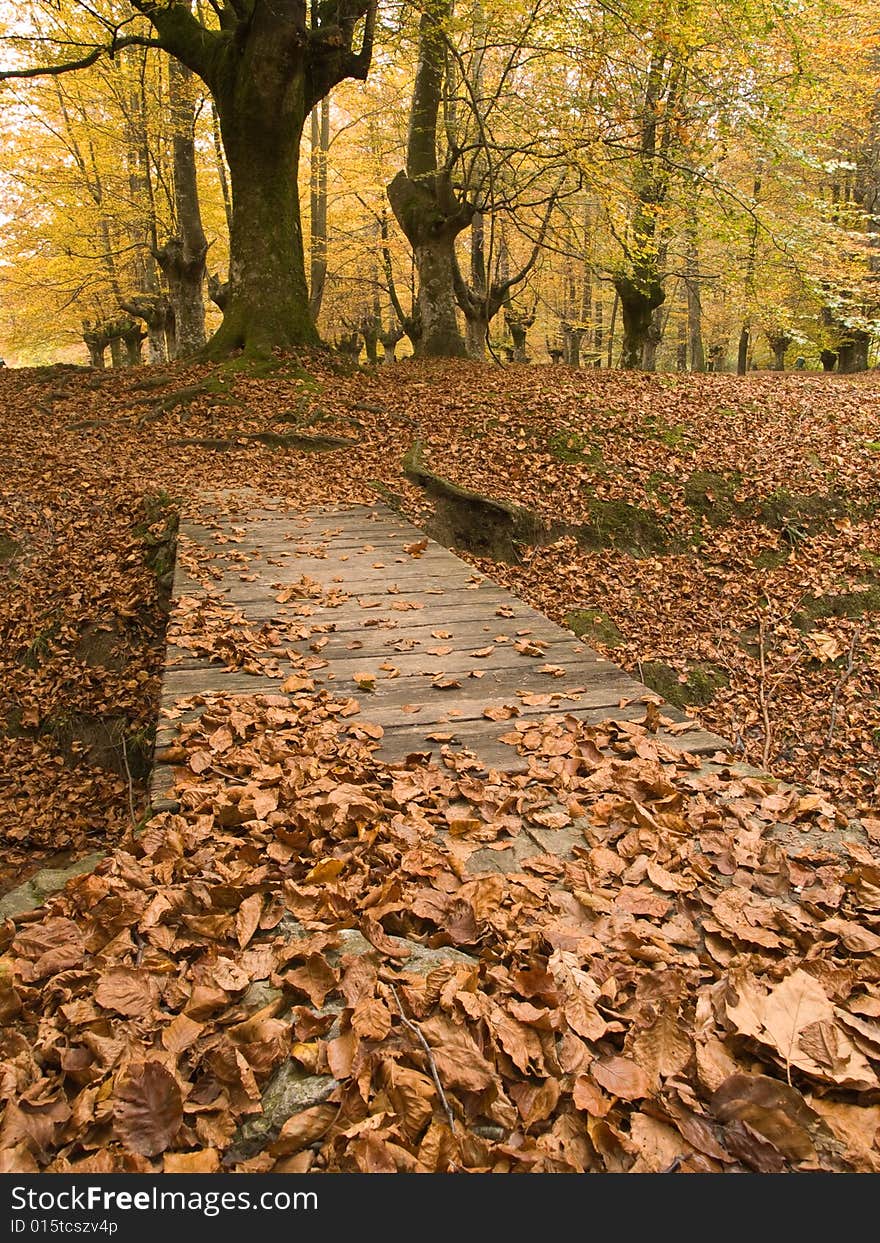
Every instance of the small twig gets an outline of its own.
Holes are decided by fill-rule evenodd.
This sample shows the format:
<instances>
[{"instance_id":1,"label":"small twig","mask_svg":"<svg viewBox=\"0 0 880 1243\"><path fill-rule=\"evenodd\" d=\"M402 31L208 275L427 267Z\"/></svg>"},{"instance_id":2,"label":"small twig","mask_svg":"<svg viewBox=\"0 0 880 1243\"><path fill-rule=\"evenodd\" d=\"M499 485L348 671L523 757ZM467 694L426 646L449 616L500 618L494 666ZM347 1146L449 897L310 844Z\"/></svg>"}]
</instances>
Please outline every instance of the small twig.
<instances>
[{"instance_id":1,"label":"small twig","mask_svg":"<svg viewBox=\"0 0 880 1243\"><path fill-rule=\"evenodd\" d=\"M433 1053L418 1025L407 1017L394 985L389 983L389 987L396 1003L402 1020L407 1028L415 1034L427 1057L431 1074L452 1133L455 1133L455 1121L443 1088L441 1084Z\"/></svg>"},{"instance_id":2,"label":"small twig","mask_svg":"<svg viewBox=\"0 0 880 1243\"><path fill-rule=\"evenodd\" d=\"M830 746L832 742L836 724L840 696L843 689L853 672L855 654L860 637L860 630L858 626L854 631L848 652L846 664L834 687L831 706L830 721L825 741L826 746Z\"/></svg>"},{"instance_id":3,"label":"small twig","mask_svg":"<svg viewBox=\"0 0 880 1243\"><path fill-rule=\"evenodd\" d=\"M796 655L774 679L768 690L766 675L766 626L762 617L759 621L759 671L758 698L764 732L764 739L762 751L762 766L764 770L768 768L772 746L772 730L770 716L770 701L782 682L802 659L801 654Z\"/></svg>"},{"instance_id":4,"label":"small twig","mask_svg":"<svg viewBox=\"0 0 880 1243\"><path fill-rule=\"evenodd\" d=\"M126 739L124 732L121 735L121 741L124 764L128 782L128 791L130 814L133 827L137 827L137 820L135 807L134 788L134 783L128 760Z\"/></svg>"},{"instance_id":5,"label":"small twig","mask_svg":"<svg viewBox=\"0 0 880 1243\"><path fill-rule=\"evenodd\" d=\"M229 781L235 784L245 786L249 784L248 780L228 771L216 764L210 765L210 771L219 775L225 778Z\"/></svg>"}]
</instances>

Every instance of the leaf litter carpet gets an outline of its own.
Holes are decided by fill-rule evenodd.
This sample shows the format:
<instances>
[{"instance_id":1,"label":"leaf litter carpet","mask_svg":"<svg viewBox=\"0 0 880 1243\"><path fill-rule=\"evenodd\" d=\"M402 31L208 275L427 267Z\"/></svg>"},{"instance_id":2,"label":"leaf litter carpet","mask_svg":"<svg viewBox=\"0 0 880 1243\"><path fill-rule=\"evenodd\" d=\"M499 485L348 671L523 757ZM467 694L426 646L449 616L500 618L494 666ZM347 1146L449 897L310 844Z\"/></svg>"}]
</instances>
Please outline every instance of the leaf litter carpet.
<instances>
[{"instance_id":1,"label":"leaf litter carpet","mask_svg":"<svg viewBox=\"0 0 880 1243\"><path fill-rule=\"evenodd\" d=\"M874 819L848 820L822 798L684 750L688 735L662 705L609 706L602 723L579 714L572 684L584 684L589 652L557 654L534 616L487 617L464 661L431 620L409 675L390 676L415 650L374 642L370 626L335 633L325 619L344 591L335 573L284 571L283 547L260 552L279 562L268 614L247 616L252 560L244 553L233 598L180 596L171 634L169 678L201 677L210 657L230 686L178 704L175 731L159 741L175 777L174 802L33 916L4 925L0 1002L5 1110L0 1131L2 1170L489 1172L877 1170L880 1085L880 884ZM519 643L532 644L514 697L479 685L509 665L485 663ZM424 576L432 551L408 544L367 552L377 563L394 554L392 579ZM466 746L478 717L455 717L467 699L504 732L487 758ZM427 698L397 692L409 678L429 679L436 718L404 726L404 706ZM184 540L181 563L197 583L223 571ZM339 640L338 678L320 683Z\"/></svg>"}]
</instances>

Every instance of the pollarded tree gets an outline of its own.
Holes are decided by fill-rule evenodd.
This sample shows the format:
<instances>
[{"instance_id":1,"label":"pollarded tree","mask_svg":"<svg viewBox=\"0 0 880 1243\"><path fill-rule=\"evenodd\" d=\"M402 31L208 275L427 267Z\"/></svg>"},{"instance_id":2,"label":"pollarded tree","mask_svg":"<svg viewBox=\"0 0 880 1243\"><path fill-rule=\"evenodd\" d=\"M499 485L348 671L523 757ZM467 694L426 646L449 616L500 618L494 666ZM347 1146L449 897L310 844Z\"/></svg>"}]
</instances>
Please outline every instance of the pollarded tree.
<instances>
[{"instance_id":1,"label":"pollarded tree","mask_svg":"<svg viewBox=\"0 0 880 1243\"><path fill-rule=\"evenodd\" d=\"M371 60L377 0L313 0L310 10L306 0L210 0L211 24L195 15L186 0L131 0L129 8L149 20L151 34L130 34L130 24L121 20L110 32L109 42L98 41L88 54L68 64L2 71L0 77L25 77L86 67L123 45L137 42L162 48L202 79L213 97L229 169L233 204L228 288L223 323L206 348L215 357L241 350L257 355L318 341L309 305L297 181L300 144L305 121L313 107L342 79L365 79Z\"/></svg>"},{"instance_id":2,"label":"pollarded tree","mask_svg":"<svg viewBox=\"0 0 880 1243\"><path fill-rule=\"evenodd\" d=\"M473 204L456 193L452 177L452 162L440 163L438 148L438 126L447 61L447 47L444 26L452 16L453 0L425 0L419 27L418 61L412 100L405 166L388 185L388 197L394 214L412 248L418 275L418 308L421 325L419 352L429 356L464 357L467 351L457 320L454 280L456 238L470 225L475 210Z\"/></svg>"}]
</instances>

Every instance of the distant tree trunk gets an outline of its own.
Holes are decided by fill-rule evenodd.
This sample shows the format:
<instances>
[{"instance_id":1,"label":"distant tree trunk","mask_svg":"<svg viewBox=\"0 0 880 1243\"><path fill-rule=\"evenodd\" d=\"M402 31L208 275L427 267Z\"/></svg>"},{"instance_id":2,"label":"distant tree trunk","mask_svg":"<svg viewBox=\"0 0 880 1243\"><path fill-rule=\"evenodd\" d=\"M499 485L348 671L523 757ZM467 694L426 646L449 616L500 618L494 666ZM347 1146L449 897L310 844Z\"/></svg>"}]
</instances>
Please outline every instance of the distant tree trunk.
<instances>
[{"instance_id":1,"label":"distant tree trunk","mask_svg":"<svg viewBox=\"0 0 880 1243\"><path fill-rule=\"evenodd\" d=\"M87 321L83 321L82 338L87 347L91 366L98 370L106 370L105 354L110 339L104 326L98 323Z\"/></svg>"},{"instance_id":2,"label":"distant tree trunk","mask_svg":"<svg viewBox=\"0 0 880 1243\"><path fill-rule=\"evenodd\" d=\"M173 131L174 195L178 234L155 251L155 257L166 278L175 312L177 345L180 356L190 356L202 349L206 342L203 287L206 274L207 243L202 223L199 199L194 135L195 105L192 88L193 73L173 57L169 61L169 102Z\"/></svg>"},{"instance_id":3,"label":"distant tree trunk","mask_svg":"<svg viewBox=\"0 0 880 1243\"><path fill-rule=\"evenodd\" d=\"M594 321L593 338L593 347L594 351L601 355L604 347L604 304L602 298L596 297L593 304L593 317Z\"/></svg>"},{"instance_id":4,"label":"distant tree trunk","mask_svg":"<svg viewBox=\"0 0 880 1243\"><path fill-rule=\"evenodd\" d=\"M744 324L741 330L738 344L737 359L737 375L742 376L746 374L748 367L748 358L751 336L749 324Z\"/></svg>"},{"instance_id":5,"label":"distant tree trunk","mask_svg":"<svg viewBox=\"0 0 880 1243\"><path fill-rule=\"evenodd\" d=\"M866 371L868 367L868 360L871 335L862 329L850 329L838 350L838 372L849 374Z\"/></svg>"},{"instance_id":6,"label":"distant tree trunk","mask_svg":"<svg viewBox=\"0 0 880 1243\"><path fill-rule=\"evenodd\" d=\"M676 370L681 373L688 371L688 348L689 344L688 323L686 317L680 317L678 323L678 331L676 347Z\"/></svg>"},{"instance_id":7,"label":"distant tree trunk","mask_svg":"<svg viewBox=\"0 0 880 1243\"><path fill-rule=\"evenodd\" d=\"M689 229L686 237L685 282L687 313L687 333L689 366L691 372L705 372L706 364L702 332L702 310L700 288L700 264L695 229Z\"/></svg>"},{"instance_id":8,"label":"distant tree trunk","mask_svg":"<svg viewBox=\"0 0 880 1243\"><path fill-rule=\"evenodd\" d=\"M364 346L367 356L368 362L373 365L377 365L379 361L378 352L378 347L381 328L381 319L377 307L372 312L364 315L361 319L359 325L359 330L364 342Z\"/></svg>"},{"instance_id":9,"label":"distant tree trunk","mask_svg":"<svg viewBox=\"0 0 880 1243\"><path fill-rule=\"evenodd\" d=\"M606 366L611 369L613 363L614 340L616 324L620 302L619 294L615 291L615 295L612 303L612 307L608 331Z\"/></svg>"},{"instance_id":10,"label":"distant tree trunk","mask_svg":"<svg viewBox=\"0 0 880 1243\"><path fill-rule=\"evenodd\" d=\"M129 321L122 326L120 335L125 351L125 365L131 367L142 364L142 346L147 334L141 329L140 325L133 321Z\"/></svg>"},{"instance_id":11,"label":"distant tree trunk","mask_svg":"<svg viewBox=\"0 0 880 1243\"><path fill-rule=\"evenodd\" d=\"M443 25L452 14L453 0L425 0L419 27L418 61L410 117L405 170L401 170L387 187L388 198L399 225L413 249L418 281L417 299L421 331L416 352L427 357L465 357L468 348L457 323L455 286L455 238L472 223L474 206L457 198L448 168L441 168L438 163L437 128L446 58Z\"/></svg>"},{"instance_id":12,"label":"distant tree trunk","mask_svg":"<svg viewBox=\"0 0 880 1243\"><path fill-rule=\"evenodd\" d=\"M384 353L383 362L387 364L396 361L396 350L397 346L405 334L403 328L398 324L394 324L382 330L379 338L382 344Z\"/></svg>"},{"instance_id":13,"label":"distant tree trunk","mask_svg":"<svg viewBox=\"0 0 880 1243\"><path fill-rule=\"evenodd\" d=\"M792 342L792 338L788 335L783 333L768 334L768 339L774 358L773 370L781 372L785 370L785 356L788 349Z\"/></svg>"},{"instance_id":14,"label":"distant tree trunk","mask_svg":"<svg viewBox=\"0 0 880 1243\"><path fill-rule=\"evenodd\" d=\"M757 256L758 224L757 216L753 216L750 233L749 248L746 260L745 280L744 280L746 292L749 298L753 300L755 272ZM737 361L737 375L745 375L748 368L748 358L751 341L751 324L748 318L743 323L738 344ZM762 175L760 171L753 180L753 200L757 205L762 189Z\"/></svg>"},{"instance_id":15,"label":"distant tree trunk","mask_svg":"<svg viewBox=\"0 0 880 1243\"><path fill-rule=\"evenodd\" d=\"M640 286L627 277L618 275L614 282L620 305L623 327L623 339L620 366L625 369L638 369L642 367L644 352L653 313L664 300L665 294L660 281L648 282Z\"/></svg>"},{"instance_id":16,"label":"distant tree trunk","mask_svg":"<svg viewBox=\"0 0 880 1243\"><path fill-rule=\"evenodd\" d=\"M404 334L409 338L414 354L418 355L418 344L422 336L418 309L414 294L412 298L413 310L409 316L405 311L399 296L394 275L393 261L388 243L388 218L384 207L380 217L380 227L381 249L385 279L385 288L391 303L391 307L401 331L394 339L392 353L393 360L397 344ZM394 335L395 329L391 326L388 331L389 336Z\"/></svg>"},{"instance_id":17,"label":"distant tree trunk","mask_svg":"<svg viewBox=\"0 0 880 1243\"><path fill-rule=\"evenodd\" d=\"M659 341L657 330L663 326L652 318L665 299L662 270L668 242L662 223L661 211L667 199L669 174L665 160L675 133L684 70L669 54L662 38L653 41L641 109L638 153L633 164L633 185L635 201L631 224L631 241L626 250L626 267L615 274L614 283L619 299L623 324L623 341L620 364L623 369L637 369L653 361Z\"/></svg>"},{"instance_id":18,"label":"distant tree trunk","mask_svg":"<svg viewBox=\"0 0 880 1243\"><path fill-rule=\"evenodd\" d=\"M223 200L227 231L231 233L232 223L232 199L230 191L227 167L216 109L212 99L211 104L212 134L217 171Z\"/></svg>"},{"instance_id":19,"label":"distant tree trunk","mask_svg":"<svg viewBox=\"0 0 880 1243\"><path fill-rule=\"evenodd\" d=\"M110 331L109 341L112 369L119 370L126 368L128 359L126 351L119 327L115 324Z\"/></svg>"},{"instance_id":20,"label":"distant tree trunk","mask_svg":"<svg viewBox=\"0 0 880 1243\"><path fill-rule=\"evenodd\" d=\"M325 96L311 112L310 208L310 307L313 318L317 323L322 303L328 263L328 157L330 142L330 120L329 97Z\"/></svg>"},{"instance_id":21,"label":"distant tree trunk","mask_svg":"<svg viewBox=\"0 0 880 1243\"><path fill-rule=\"evenodd\" d=\"M131 315L143 320L147 328L148 360L151 364L165 363L168 359L167 332L170 310L170 305L167 298L160 294L139 294L120 302L121 309Z\"/></svg>"},{"instance_id":22,"label":"distant tree trunk","mask_svg":"<svg viewBox=\"0 0 880 1243\"><path fill-rule=\"evenodd\" d=\"M508 305L505 311L505 321L513 343L512 361L526 364L529 360L527 353L527 335L535 320L535 312L521 312Z\"/></svg>"}]
</instances>

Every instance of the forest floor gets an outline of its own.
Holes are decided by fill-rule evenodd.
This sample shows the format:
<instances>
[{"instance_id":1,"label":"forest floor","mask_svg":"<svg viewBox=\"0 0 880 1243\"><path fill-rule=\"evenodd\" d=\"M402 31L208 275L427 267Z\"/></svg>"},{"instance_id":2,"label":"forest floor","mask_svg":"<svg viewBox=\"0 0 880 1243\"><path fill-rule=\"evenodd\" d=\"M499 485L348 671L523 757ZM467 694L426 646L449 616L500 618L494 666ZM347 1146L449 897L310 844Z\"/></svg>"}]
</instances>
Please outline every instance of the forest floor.
<instances>
[{"instance_id":1,"label":"forest floor","mask_svg":"<svg viewBox=\"0 0 880 1243\"><path fill-rule=\"evenodd\" d=\"M880 1169L874 1138L880 1125L880 867L869 844L880 841L880 376L680 376L430 363L344 373L314 356L262 375L179 366L103 375L68 367L0 372L0 825L5 889L41 865L100 849L116 851L97 876L74 884L38 918L4 926L0 1008L9 1025L1 1064L11 1098L0 1129L3 1168L258 1169ZM210 801L143 827L176 518L182 501L202 489L247 486L304 506L383 499L479 567L731 741L739 758L804 789L734 777L701 784L692 767L607 728L564 739L553 725L539 747L544 776L475 787L436 768L418 779L377 765L366 740L341 775L325 744L328 703L304 698L287 723L298 759L256 755L266 705L252 703L224 765L288 793L211 833ZM294 1038L300 1065L343 1086L292 1121L268 1149L247 1155L236 1136ZM467 849L559 815L584 827L584 855L566 863L546 854L520 876L462 880ZM459 950L460 960L418 983L393 984L390 933ZM513 543L484 518L479 500L448 490L436 506L413 474L413 461L463 488L515 505L529 541ZM334 957L329 935L358 926L386 967ZM433 826L457 821L464 798L478 822L440 849ZM248 981L267 978L278 993L255 1013L242 1003ZM296 852L266 827L292 815L305 835ZM805 834L801 853L780 850L776 829L793 825ZM275 932L291 916L309 930L292 946ZM205 898L206 877L225 891L221 912ZM328 811L334 781L356 795ZM279 1018L284 993L297 1000L293 1020ZM414 837L400 831L401 811L415 819ZM856 824L866 845L840 836ZM577 747L581 767L560 762Z\"/></svg>"}]
</instances>

